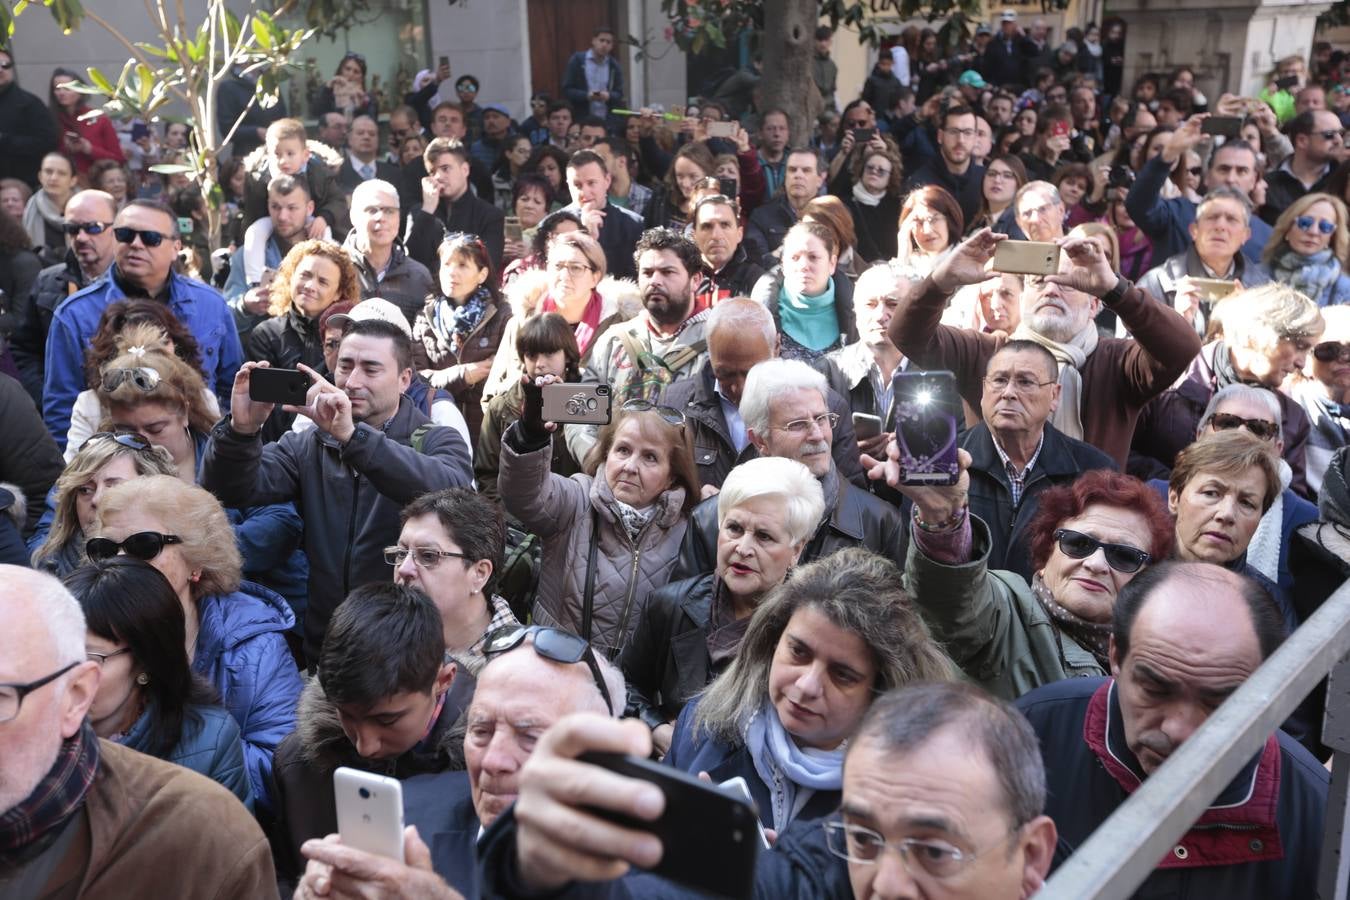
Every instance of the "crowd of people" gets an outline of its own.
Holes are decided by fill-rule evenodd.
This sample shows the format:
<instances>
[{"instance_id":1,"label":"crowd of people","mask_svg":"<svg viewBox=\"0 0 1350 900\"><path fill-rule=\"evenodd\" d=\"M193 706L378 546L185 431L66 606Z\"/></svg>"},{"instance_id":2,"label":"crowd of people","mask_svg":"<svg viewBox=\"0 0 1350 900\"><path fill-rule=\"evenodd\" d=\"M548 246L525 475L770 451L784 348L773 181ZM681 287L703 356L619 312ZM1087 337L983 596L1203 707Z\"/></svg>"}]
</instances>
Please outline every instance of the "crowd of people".
<instances>
[{"instance_id":1,"label":"crowd of people","mask_svg":"<svg viewBox=\"0 0 1350 900\"><path fill-rule=\"evenodd\" d=\"M915 27L887 41L859 96L839 106L830 29L817 30L810 77L827 110L812 124L762 104L758 56L680 111L631 108L609 27L568 60L560 98L536 94L522 123L461 75L457 101L438 100L444 62L382 122L354 53L322 96L316 126L246 102L253 75L239 71L221 97L234 137L217 234L197 185L150 169L188 149L189 127L92 117L72 71L53 71L46 103L16 84L13 54L0 50L0 513L0 895L28 898L157 895L173 859L181 897L688 897L678 881L648 872L669 848L641 825L662 815L661 791L598 766L588 752L632 753L716 784L739 778L771 843L754 865L755 896L782 898L1027 897L1350 576L1350 55L1325 45L1278 62L1258 96L1202 96L1189 66L1122 83L1124 21L1051 34L1007 10L954 47ZM1320 690L1283 723L1145 881L1143 896L1262 898L1313 896L1329 789ZM342 843L333 782L339 766L399 779L407 826L403 860ZM950 484L914 481L903 433L917 417L906 376L938 371L955 385ZM558 383L609 393L602 421L550 421L544 395ZM1001 271L1008 240L1055 245L1052 272ZM264 402L278 369L293 373L304 395Z\"/></svg>"}]
</instances>

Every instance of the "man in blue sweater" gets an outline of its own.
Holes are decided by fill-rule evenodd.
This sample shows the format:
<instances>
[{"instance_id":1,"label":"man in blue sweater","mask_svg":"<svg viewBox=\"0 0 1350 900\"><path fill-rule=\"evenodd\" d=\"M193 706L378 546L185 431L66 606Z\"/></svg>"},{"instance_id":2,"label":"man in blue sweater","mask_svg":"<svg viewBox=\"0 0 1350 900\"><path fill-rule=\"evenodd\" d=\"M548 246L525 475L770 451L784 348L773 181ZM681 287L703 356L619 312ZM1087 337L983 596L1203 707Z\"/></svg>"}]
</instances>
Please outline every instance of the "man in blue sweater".
<instances>
[{"instance_id":1,"label":"man in blue sweater","mask_svg":"<svg viewBox=\"0 0 1350 900\"><path fill-rule=\"evenodd\" d=\"M1154 254L1149 268L1160 266L1169 258L1187 250L1192 244L1188 229L1195 222L1197 205L1185 197L1165 199L1161 196L1163 186L1177 162L1200 141L1203 116L1194 116L1172 134L1158 155L1146 162L1126 197L1126 208L1131 218L1152 241ZM1214 150L1205 174L1206 191L1222 185L1237 189L1250 198L1260 171L1256 153L1243 141L1233 140ZM1251 235L1242 248L1243 255L1259 263L1261 251L1271 234L1270 225L1253 216L1250 221Z\"/></svg>"}]
</instances>

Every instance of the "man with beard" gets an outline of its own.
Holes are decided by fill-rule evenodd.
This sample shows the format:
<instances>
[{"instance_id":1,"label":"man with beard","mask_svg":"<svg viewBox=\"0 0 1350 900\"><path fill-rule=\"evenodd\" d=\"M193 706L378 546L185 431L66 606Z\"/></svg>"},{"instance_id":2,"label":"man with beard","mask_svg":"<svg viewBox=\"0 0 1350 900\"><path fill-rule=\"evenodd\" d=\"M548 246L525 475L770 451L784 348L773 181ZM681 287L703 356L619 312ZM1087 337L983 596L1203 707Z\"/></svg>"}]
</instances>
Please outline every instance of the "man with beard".
<instances>
[{"instance_id":1,"label":"man with beard","mask_svg":"<svg viewBox=\"0 0 1350 900\"><path fill-rule=\"evenodd\" d=\"M982 202L982 187L985 168L975 163L973 156L978 136L976 116L972 109L956 103L941 112L938 124L939 157L929 159L911 174L905 186L906 193L927 185L935 185L948 191L959 202L965 222L972 222L978 216Z\"/></svg>"},{"instance_id":2,"label":"man with beard","mask_svg":"<svg viewBox=\"0 0 1350 900\"><path fill-rule=\"evenodd\" d=\"M324 633L334 609L353 587L390 578L383 550L398 541L401 508L424 492L468 485L472 479L470 453L464 440L454 428L435 426L405 394L414 375L408 321L391 304L370 302L353 308L338 351L333 384L304 365L299 366L312 380L305 407L285 406L285 411L307 415L316 426L303 432L287 432L278 442L263 445L259 434L275 404L253 401L249 390L251 371L268 363L246 363L234 381L232 415L217 423L203 452L200 482L229 508L293 501L306 523L304 548L310 563L310 600L304 623L304 656L312 667L317 664ZM366 308L390 310L371 318Z\"/></svg>"},{"instance_id":3,"label":"man with beard","mask_svg":"<svg viewBox=\"0 0 1350 900\"><path fill-rule=\"evenodd\" d=\"M655 401L668 384L691 373L707 354L705 328L708 311L694 312L693 291L702 262L698 246L672 229L658 228L646 231L638 241L634 255L643 311L632 319L611 326L597 338L590 351L590 359L581 376L584 383L610 384L614 408L634 399ZM583 460L599 433L595 426L569 425L566 429L567 446L577 461Z\"/></svg>"},{"instance_id":4,"label":"man with beard","mask_svg":"<svg viewBox=\"0 0 1350 900\"><path fill-rule=\"evenodd\" d=\"M1061 433L1096 446L1124 468L1137 417L1149 400L1166 390L1200 351L1200 338L1183 318L1114 272L1100 246L1088 238L1064 241L1058 273L1041 278L1029 276L1022 295L1020 323L1011 338L1031 340L1046 347L1059 363L1060 402L1050 421ZM939 324L952 292L967 284L978 284L988 277L986 267L1003 237L983 228L948 253L897 308L889 326L891 338L902 353L923 369L950 369L955 373L961 395L972 408L980 409L983 383L990 357L1010 338ZM1099 337L1094 320L1103 305L1118 315L1135 338L1131 340Z\"/></svg>"}]
</instances>

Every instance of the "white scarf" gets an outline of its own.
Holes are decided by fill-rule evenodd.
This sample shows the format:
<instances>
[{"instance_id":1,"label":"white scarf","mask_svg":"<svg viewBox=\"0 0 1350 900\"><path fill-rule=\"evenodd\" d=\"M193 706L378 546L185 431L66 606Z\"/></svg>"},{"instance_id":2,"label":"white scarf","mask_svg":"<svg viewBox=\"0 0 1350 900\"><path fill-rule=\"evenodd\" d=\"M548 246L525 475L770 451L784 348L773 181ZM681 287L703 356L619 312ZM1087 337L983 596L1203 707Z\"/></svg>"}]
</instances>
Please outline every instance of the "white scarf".
<instances>
[{"instance_id":1,"label":"white scarf","mask_svg":"<svg viewBox=\"0 0 1350 900\"><path fill-rule=\"evenodd\" d=\"M47 239L45 225L49 224L54 228L60 228L64 221L63 213L43 190L39 190L33 195L25 208L22 219L22 224L35 248L47 246Z\"/></svg>"},{"instance_id":2,"label":"white scarf","mask_svg":"<svg viewBox=\"0 0 1350 900\"><path fill-rule=\"evenodd\" d=\"M1055 428L1073 439L1084 440L1081 411L1082 389L1081 368L1097 346L1099 336L1095 324L1091 322L1067 343L1059 343L1031 329L1024 320L1013 333L1012 338L1029 340L1044 346L1059 362L1058 382L1062 389L1059 406L1051 418Z\"/></svg>"},{"instance_id":3,"label":"white scarf","mask_svg":"<svg viewBox=\"0 0 1350 900\"><path fill-rule=\"evenodd\" d=\"M1287 462L1281 459L1279 463L1281 489L1271 507L1263 516L1248 545L1246 559L1247 563L1273 582L1279 582L1279 560L1282 538L1283 491L1287 488L1292 478L1292 471Z\"/></svg>"},{"instance_id":4,"label":"white scarf","mask_svg":"<svg viewBox=\"0 0 1350 900\"><path fill-rule=\"evenodd\" d=\"M885 192L878 193L874 193L867 190L860 181L854 183L852 194L854 199L865 206L874 207L878 206L885 196Z\"/></svg>"},{"instance_id":5,"label":"white scarf","mask_svg":"<svg viewBox=\"0 0 1350 900\"><path fill-rule=\"evenodd\" d=\"M799 747L784 728L771 702L766 699L762 708L751 718L746 730L746 747L750 754L757 773L768 789L772 799L773 826L781 834L800 811L815 790L840 790L846 743L829 752Z\"/></svg>"}]
</instances>

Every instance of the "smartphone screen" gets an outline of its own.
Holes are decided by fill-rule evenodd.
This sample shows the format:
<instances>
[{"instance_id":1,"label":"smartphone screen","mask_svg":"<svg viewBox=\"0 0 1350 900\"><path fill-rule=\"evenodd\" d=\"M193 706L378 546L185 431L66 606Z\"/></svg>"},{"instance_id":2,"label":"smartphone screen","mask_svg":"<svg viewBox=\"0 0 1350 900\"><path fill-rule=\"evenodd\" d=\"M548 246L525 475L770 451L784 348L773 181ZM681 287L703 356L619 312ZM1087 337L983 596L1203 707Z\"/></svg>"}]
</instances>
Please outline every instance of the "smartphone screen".
<instances>
[{"instance_id":1,"label":"smartphone screen","mask_svg":"<svg viewBox=\"0 0 1350 900\"><path fill-rule=\"evenodd\" d=\"M1070 123L1064 120L1060 120L1053 123L1051 129L1052 136L1057 137L1067 137L1070 133Z\"/></svg>"},{"instance_id":2,"label":"smartphone screen","mask_svg":"<svg viewBox=\"0 0 1350 900\"><path fill-rule=\"evenodd\" d=\"M963 412L954 374L948 371L931 371L927 372L897 371L893 377L895 430L903 482L908 485L954 485L959 478L958 445L958 427Z\"/></svg>"}]
</instances>

